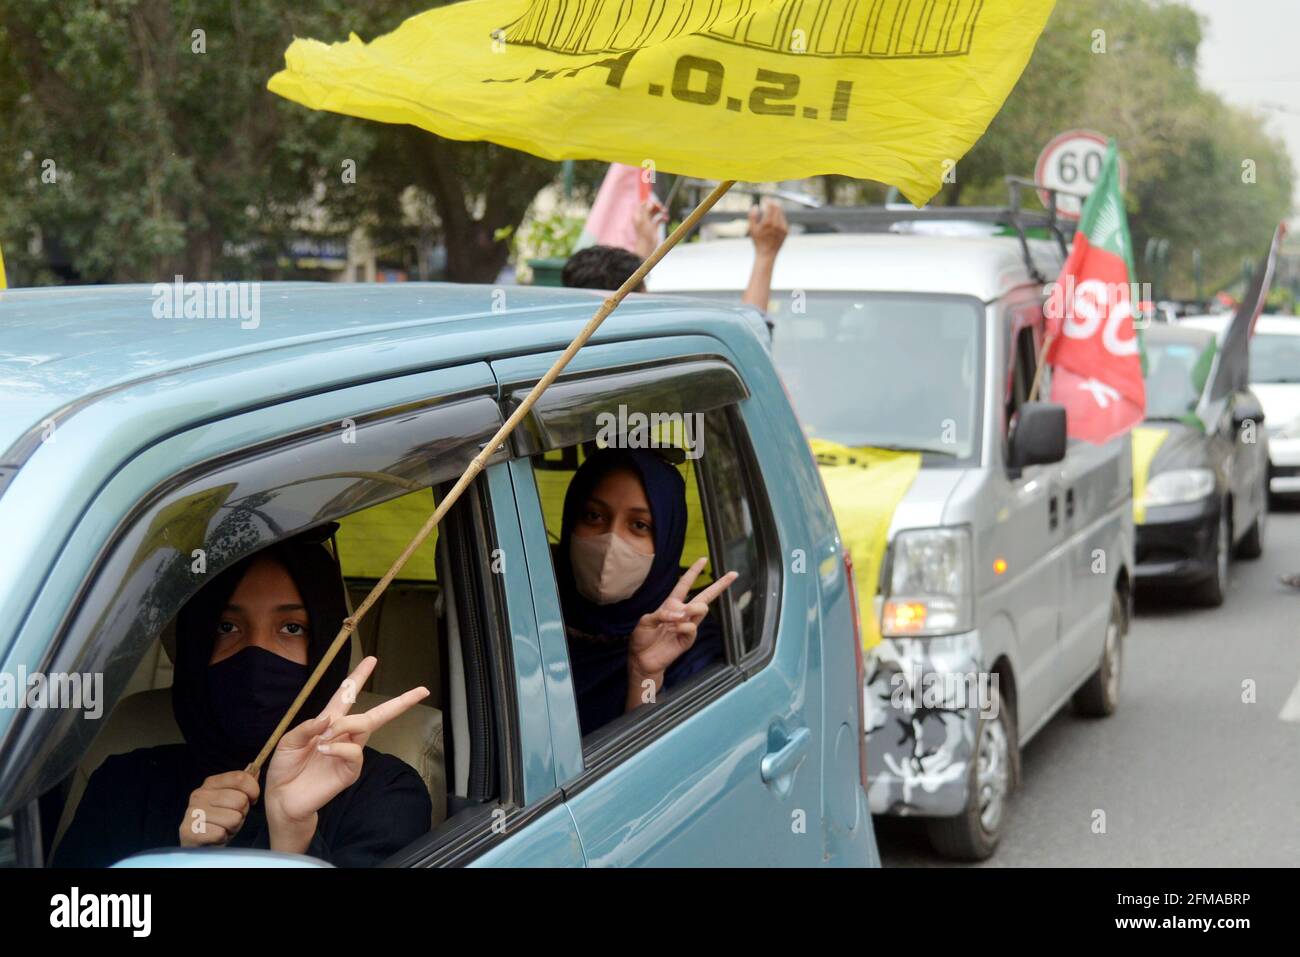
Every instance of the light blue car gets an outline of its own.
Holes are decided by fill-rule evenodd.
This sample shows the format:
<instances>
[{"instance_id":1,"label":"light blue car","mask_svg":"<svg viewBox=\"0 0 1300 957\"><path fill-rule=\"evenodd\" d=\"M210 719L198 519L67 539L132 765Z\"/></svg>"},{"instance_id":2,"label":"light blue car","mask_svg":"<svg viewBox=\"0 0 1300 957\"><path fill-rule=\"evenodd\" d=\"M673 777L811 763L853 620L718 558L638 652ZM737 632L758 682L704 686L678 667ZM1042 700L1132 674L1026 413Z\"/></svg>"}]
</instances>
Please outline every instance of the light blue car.
<instances>
[{"instance_id":1,"label":"light blue car","mask_svg":"<svg viewBox=\"0 0 1300 957\"><path fill-rule=\"evenodd\" d=\"M427 784L434 809L428 833L387 861L393 865L875 866L879 862L863 785L863 668L846 557L812 456L764 346L741 311L674 298L632 296L578 355L407 568L363 622L350 654L377 654L380 664L360 704L425 684L433 695L372 736L370 746L404 759ZM300 530L338 520L335 549L354 608L469 462L595 310L601 295L582 291L420 284L381 287L339 284L174 284L0 292L0 862L39 866L51 860L94 770L109 755L182 740L170 710L174 615L210 574ZM725 659L583 738L551 556L558 505L581 448L612 422L630 429L637 413L662 416L657 433L688 481L688 548L741 577L713 605L724 635ZM302 865L309 859L263 851L169 847L127 859L147 866Z\"/></svg>"}]
</instances>

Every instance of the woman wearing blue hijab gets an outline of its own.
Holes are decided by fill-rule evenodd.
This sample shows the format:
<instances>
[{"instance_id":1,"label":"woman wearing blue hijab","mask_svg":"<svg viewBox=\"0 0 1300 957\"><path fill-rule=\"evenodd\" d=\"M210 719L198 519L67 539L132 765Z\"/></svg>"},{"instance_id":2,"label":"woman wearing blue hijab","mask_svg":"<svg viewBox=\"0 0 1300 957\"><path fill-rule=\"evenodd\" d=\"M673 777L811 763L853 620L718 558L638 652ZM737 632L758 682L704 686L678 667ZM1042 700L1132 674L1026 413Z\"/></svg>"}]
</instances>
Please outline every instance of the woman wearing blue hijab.
<instances>
[{"instance_id":1,"label":"woman wearing blue hijab","mask_svg":"<svg viewBox=\"0 0 1300 957\"><path fill-rule=\"evenodd\" d=\"M590 455L576 473L566 493L560 541L554 553L582 734L586 735L624 713L653 700L661 688L675 686L723 657L722 635L715 621L707 618L710 603L737 578L732 571L690 599L688 591L707 561L701 557L683 574L681 564L687 520L684 479L674 466L652 451L604 449Z\"/></svg>"}]
</instances>

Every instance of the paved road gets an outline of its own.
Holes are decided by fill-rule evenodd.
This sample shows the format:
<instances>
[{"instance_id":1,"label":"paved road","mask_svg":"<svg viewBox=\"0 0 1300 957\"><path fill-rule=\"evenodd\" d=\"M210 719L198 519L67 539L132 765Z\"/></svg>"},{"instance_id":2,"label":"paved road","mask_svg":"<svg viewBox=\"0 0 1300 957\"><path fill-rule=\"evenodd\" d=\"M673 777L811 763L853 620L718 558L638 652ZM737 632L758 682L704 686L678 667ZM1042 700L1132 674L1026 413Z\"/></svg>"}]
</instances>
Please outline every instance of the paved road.
<instances>
[{"instance_id":1,"label":"paved road","mask_svg":"<svg viewBox=\"0 0 1300 957\"><path fill-rule=\"evenodd\" d=\"M1229 596L1220 609L1190 608L1177 594L1140 595L1126 653L1120 709L1112 718L1086 721L1065 710L1040 731L1023 751L1024 781L1011 806L1008 828L997 854L984 866L1300 866L1300 593L1279 583L1280 575L1300 572L1300 510L1271 513L1261 560L1235 563ZM931 866L945 864L930 851L920 822L877 819L877 836L885 866ZM1094 834L1091 828L1095 809L1106 811L1106 834ZM1243 703L1243 681L1255 681L1256 703Z\"/></svg>"}]
</instances>

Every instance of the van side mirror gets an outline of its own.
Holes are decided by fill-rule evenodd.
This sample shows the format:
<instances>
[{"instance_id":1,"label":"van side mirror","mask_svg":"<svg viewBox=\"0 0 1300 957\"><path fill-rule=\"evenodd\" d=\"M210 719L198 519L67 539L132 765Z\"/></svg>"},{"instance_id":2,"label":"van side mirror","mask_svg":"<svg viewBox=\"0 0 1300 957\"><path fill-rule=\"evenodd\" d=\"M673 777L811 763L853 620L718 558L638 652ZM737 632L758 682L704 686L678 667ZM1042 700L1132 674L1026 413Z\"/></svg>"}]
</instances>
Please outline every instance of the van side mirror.
<instances>
[{"instance_id":1,"label":"van side mirror","mask_svg":"<svg viewBox=\"0 0 1300 957\"><path fill-rule=\"evenodd\" d=\"M1027 402L1019 409L1016 426L1009 443L1008 465L1010 469L1018 470L1031 465L1050 464L1063 460L1066 454L1067 443L1066 412L1063 405L1043 402Z\"/></svg>"},{"instance_id":2,"label":"van side mirror","mask_svg":"<svg viewBox=\"0 0 1300 957\"><path fill-rule=\"evenodd\" d=\"M1234 428L1239 429L1248 421L1254 422L1257 427L1264 423L1264 411L1261 404L1253 396L1245 395L1239 395L1233 407L1232 416Z\"/></svg>"}]
</instances>

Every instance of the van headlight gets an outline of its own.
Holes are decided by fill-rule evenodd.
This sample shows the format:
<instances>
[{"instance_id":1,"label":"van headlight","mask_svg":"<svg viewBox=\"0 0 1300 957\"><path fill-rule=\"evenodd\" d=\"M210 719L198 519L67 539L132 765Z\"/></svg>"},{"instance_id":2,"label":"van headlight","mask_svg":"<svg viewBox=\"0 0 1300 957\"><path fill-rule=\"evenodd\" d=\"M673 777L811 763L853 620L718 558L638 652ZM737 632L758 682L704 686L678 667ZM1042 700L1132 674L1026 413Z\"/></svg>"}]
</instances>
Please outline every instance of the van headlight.
<instances>
[{"instance_id":1,"label":"van headlight","mask_svg":"<svg viewBox=\"0 0 1300 957\"><path fill-rule=\"evenodd\" d=\"M913 637L952 634L970 630L973 616L972 571L972 542L969 528L938 528L901 531L893 541L882 611L881 630L884 637Z\"/></svg>"},{"instance_id":2,"label":"van headlight","mask_svg":"<svg viewBox=\"0 0 1300 957\"><path fill-rule=\"evenodd\" d=\"M1149 480L1144 493L1144 503L1147 507L1191 503L1203 499L1215 491L1215 474L1209 469L1198 468L1196 469L1177 469L1161 472Z\"/></svg>"}]
</instances>

